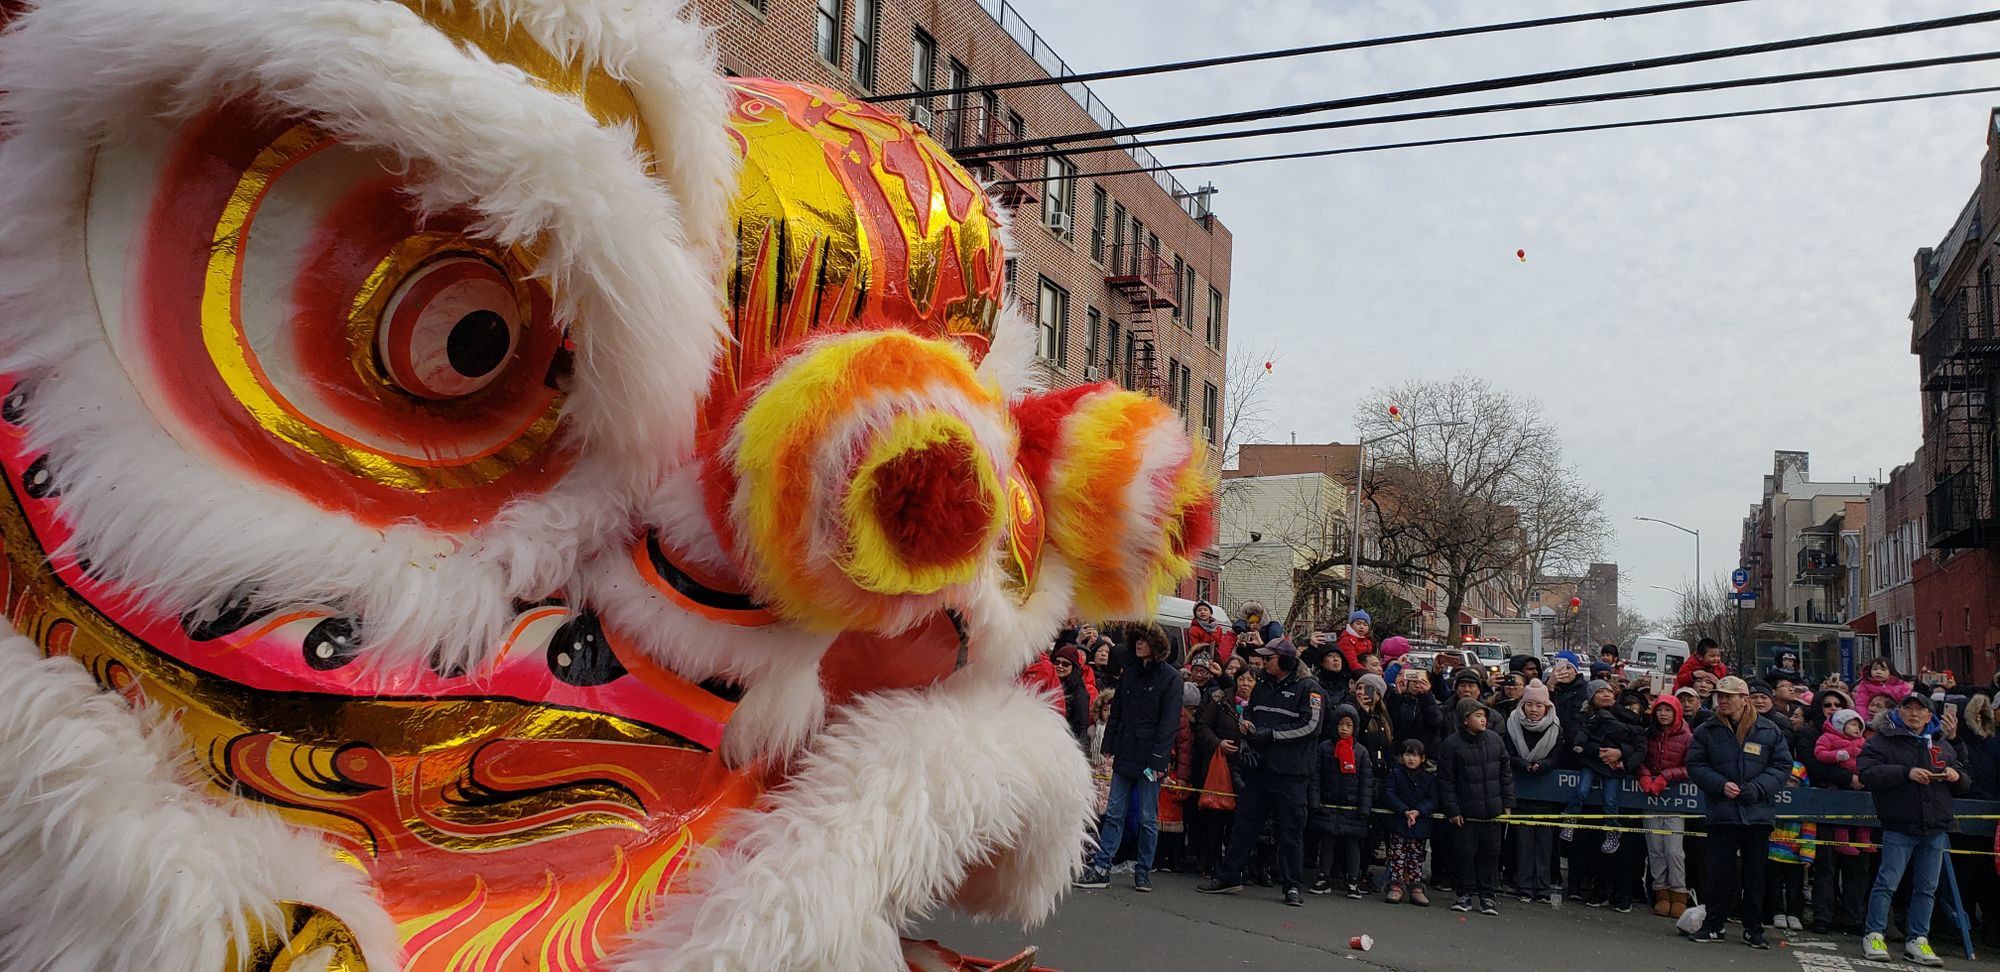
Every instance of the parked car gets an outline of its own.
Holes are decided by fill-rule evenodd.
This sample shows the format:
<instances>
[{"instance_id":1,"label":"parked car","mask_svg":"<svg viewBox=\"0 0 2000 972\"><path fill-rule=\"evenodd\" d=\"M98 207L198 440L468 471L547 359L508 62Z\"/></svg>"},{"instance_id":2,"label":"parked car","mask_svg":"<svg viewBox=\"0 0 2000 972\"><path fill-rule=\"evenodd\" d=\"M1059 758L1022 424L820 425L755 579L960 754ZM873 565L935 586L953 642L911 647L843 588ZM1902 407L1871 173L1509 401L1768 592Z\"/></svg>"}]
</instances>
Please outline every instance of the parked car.
<instances>
[{"instance_id":1,"label":"parked car","mask_svg":"<svg viewBox=\"0 0 2000 972\"><path fill-rule=\"evenodd\" d=\"M1511 644L1500 640L1482 639L1464 642L1463 648L1475 655L1479 663L1487 670L1489 684L1505 671L1508 659L1513 652Z\"/></svg>"}]
</instances>

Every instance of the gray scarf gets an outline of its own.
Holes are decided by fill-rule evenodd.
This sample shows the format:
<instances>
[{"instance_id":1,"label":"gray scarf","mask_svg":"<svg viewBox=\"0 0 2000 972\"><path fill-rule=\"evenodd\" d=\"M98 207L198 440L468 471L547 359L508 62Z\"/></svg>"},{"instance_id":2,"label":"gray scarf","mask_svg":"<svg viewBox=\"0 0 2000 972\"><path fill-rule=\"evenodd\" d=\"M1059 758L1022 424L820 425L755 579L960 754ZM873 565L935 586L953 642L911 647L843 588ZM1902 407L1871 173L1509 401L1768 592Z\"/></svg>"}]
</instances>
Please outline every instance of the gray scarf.
<instances>
[{"instance_id":1,"label":"gray scarf","mask_svg":"<svg viewBox=\"0 0 2000 972\"><path fill-rule=\"evenodd\" d=\"M1517 751L1523 759L1530 763L1544 762L1554 750L1560 740L1559 719L1552 705L1541 720L1531 721L1526 717L1524 708L1517 705L1507 718L1506 730ZM1532 747L1525 740L1524 729L1539 731L1547 730Z\"/></svg>"}]
</instances>

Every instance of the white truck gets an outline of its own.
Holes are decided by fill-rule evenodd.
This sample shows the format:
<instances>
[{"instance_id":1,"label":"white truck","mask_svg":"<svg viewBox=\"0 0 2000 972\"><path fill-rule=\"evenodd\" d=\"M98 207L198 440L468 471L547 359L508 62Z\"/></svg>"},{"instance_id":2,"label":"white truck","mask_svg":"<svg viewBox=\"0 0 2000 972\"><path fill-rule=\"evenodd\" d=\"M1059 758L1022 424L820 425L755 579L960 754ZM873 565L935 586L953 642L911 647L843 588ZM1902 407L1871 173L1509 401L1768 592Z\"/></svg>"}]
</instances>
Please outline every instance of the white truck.
<instances>
[{"instance_id":1,"label":"white truck","mask_svg":"<svg viewBox=\"0 0 2000 972\"><path fill-rule=\"evenodd\" d=\"M1481 621L1479 627L1481 640L1505 642L1513 655L1528 655L1539 659L1544 656L1541 620L1533 618L1511 618L1507 619L1488 619Z\"/></svg>"}]
</instances>

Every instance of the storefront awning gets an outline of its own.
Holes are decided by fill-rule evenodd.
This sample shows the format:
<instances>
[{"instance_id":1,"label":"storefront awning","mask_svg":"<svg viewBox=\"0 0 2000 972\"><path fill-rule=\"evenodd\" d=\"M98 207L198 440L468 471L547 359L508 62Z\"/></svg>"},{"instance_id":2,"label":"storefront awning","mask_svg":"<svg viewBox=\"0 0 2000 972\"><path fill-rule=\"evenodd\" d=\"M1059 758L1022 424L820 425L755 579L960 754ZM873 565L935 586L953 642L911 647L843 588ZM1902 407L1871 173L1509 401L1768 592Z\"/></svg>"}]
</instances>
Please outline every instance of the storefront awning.
<instances>
[{"instance_id":1,"label":"storefront awning","mask_svg":"<svg viewBox=\"0 0 2000 972\"><path fill-rule=\"evenodd\" d=\"M1880 632L1876 612L1870 612L1862 616L1851 620L1847 623L1857 634L1866 635L1876 635Z\"/></svg>"}]
</instances>

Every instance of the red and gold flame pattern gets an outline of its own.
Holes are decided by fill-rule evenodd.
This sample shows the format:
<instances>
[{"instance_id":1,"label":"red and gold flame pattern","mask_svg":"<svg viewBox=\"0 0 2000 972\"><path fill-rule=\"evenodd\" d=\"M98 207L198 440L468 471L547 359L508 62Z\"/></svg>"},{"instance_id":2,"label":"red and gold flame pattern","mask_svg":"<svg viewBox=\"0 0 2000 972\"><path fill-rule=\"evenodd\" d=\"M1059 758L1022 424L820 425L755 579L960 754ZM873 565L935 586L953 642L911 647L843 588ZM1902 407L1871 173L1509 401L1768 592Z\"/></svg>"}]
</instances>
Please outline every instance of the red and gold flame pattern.
<instances>
[{"instance_id":1,"label":"red and gold flame pattern","mask_svg":"<svg viewBox=\"0 0 2000 972\"><path fill-rule=\"evenodd\" d=\"M478 673L364 672L361 665L314 666L307 647L335 614L314 606L259 616L223 632L132 604L74 560L48 557L68 538L58 496L46 494L23 427L0 421L0 546L0 587L9 621L52 654L72 657L113 690L172 710L215 794L265 803L293 822L326 834L330 853L368 872L401 932L412 972L484 972L595 969L615 940L641 923L728 811L750 805L761 786L751 773L727 770L714 752L732 703L648 662L609 632L595 678L564 680L558 666L576 661L558 644L583 616L557 603L525 607L496 661ZM285 948L260 946L240 968L274 968ZM299 933L329 934L325 920L301 921Z\"/></svg>"},{"instance_id":2,"label":"red and gold flame pattern","mask_svg":"<svg viewBox=\"0 0 2000 972\"><path fill-rule=\"evenodd\" d=\"M856 328L902 328L924 337L954 339L978 362L989 350L1005 287L999 216L980 187L944 147L902 118L829 89L768 79L734 78L730 135L743 161L734 213L738 249L724 281L734 345L712 384L709 420L770 373L789 348L815 332Z\"/></svg>"}]
</instances>

